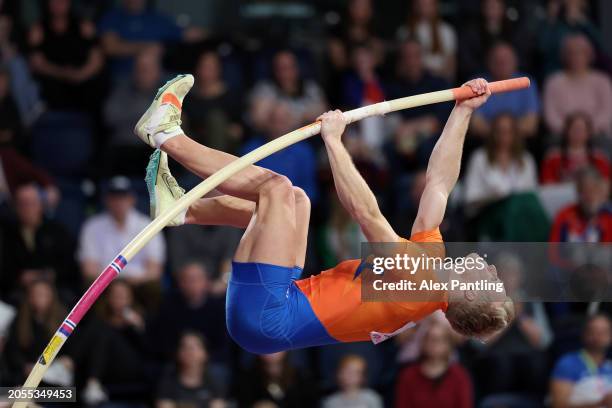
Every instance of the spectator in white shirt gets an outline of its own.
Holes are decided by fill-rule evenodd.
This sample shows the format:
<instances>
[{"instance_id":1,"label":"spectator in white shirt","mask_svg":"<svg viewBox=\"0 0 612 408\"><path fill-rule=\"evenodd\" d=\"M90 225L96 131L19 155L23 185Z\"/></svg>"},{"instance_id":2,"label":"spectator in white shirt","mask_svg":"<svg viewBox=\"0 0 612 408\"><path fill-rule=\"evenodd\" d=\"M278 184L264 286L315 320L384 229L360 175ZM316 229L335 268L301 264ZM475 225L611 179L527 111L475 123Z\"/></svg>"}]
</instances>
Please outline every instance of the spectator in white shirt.
<instances>
[{"instance_id":1,"label":"spectator in white shirt","mask_svg":"<svg viewBox=\"0 0 612 408\"><path fill-rule=\"evenodd\" d=\"M367 388L366 383L367 361L359 355L350 354L343 357L338 365L337 376L337 380L339 388L337 392L324 399L322 403L322 408L347 408L352 407L375 408L383 408L383 403L382 399L374 390Z\"/></svg>"},{"instance_id":2,"label":"spectator in white shirt","mask_svg":"<svg viewBox=\"0 0 612 408\"><path fill-rule=\"evenodd\" d=\"M465 201L468 206L478 206L490 203L507 197L515 193L531 191L535 190L537 183L537 171L533 157L523 148L523 141L518 133L516 120L511 114L501 114L494 119L492 126L492 133L487 146L476 150L470 158L465 183Z\"/></svg>"},{"instance_id":3,"label":"spectator in white shirt","mask_svg":"<svg viewBox=\"0 0 612 408\"><path fill-rule=\"evenodd\" d=\"M105 198L106 212L92 217L86 221L81 232L80 241L79 259L81 266L81 270L86 280L93 281L101 272L139 232L149 224L149 218L134 209L135 200L129 179L119 176L111 179L109 183ZM165 243L162 235L157 235L132 259L121 273L122 277L134 287L137 295L144 304L152 307L156 306L159 298L162 267L165 260Z\"/></svg>"}]
</instances>

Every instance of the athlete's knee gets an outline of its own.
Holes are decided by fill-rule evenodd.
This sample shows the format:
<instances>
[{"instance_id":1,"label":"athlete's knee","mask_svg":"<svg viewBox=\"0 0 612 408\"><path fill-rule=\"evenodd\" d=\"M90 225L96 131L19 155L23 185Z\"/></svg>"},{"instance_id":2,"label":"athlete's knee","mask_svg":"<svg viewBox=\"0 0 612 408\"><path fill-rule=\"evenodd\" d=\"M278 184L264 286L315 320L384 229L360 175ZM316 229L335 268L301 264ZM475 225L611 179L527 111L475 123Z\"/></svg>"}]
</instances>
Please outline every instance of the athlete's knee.
<instances>
[{"instance_id":1,"label":"athlete's knee","mask_svg":"<svg viewBox=\"0 0 612 408\"><path fill-rule=\"evenodd\" d=\"M299 187L293 186L293 192L295 200L296 206L297 207L304 209L309 211L311 207L311 203L309 198L305 191Z\"/></svg>"},{"instance_id":2,"label":"athlete's knee","mask_svg":"<svg viewBox=\"0 0 612 408\"><path fill-rule=\"evenodd\" d=\"M260 190L260 194L267 196L273 196L276 198L282 198L294 200L293 193L293 187L291 181L285 175L273 174L269 179L265 181Z\"/></svg>"}]
</instances>

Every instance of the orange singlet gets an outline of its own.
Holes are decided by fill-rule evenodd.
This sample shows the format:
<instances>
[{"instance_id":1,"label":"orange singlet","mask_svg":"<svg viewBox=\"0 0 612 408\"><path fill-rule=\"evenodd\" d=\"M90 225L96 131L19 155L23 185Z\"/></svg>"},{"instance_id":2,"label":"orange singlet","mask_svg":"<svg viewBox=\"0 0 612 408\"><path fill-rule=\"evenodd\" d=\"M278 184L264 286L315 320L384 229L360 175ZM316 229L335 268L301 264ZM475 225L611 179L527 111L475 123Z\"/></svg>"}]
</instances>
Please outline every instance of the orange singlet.
<instances>
[{"instance_id":1,"label":"orange singlet","mask_svg":"<svg viewBox=\"0 0 612 408\"><path fill-rule=\"evenodd\" d=\"M408 324L419 320L439 309L446 311L448 304L445 295L443 301L391 302L392 301L366 302L362 301L361 290L362 285L361 276L356 276L356 271L362 261L358 259L344 261L333 268L306 279L299 280L294 282L307 298L315 314L330 336L340 342L348 342L369 340L373 333L394 333ZM418 257L424 252L426 256L439 257L444 257L444 249L442 237L438 228L430 231L416 233L406 242L412 244L406 246L406 254ZM413 245L417 243L439 243L442 245L428 246ZM422 271L431 274L430 278L435 279L432 271Z\"/></svg>"}]
</instances>

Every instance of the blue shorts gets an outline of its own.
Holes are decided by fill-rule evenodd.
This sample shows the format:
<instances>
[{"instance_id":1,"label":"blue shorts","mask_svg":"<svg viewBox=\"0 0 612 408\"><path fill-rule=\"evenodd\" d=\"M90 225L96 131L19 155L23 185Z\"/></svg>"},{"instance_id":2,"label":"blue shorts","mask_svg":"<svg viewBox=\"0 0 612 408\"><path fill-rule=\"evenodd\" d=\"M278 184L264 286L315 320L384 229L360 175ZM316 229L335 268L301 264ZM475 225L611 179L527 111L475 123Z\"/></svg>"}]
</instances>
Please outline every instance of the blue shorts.
<instances>
[{"instance_id":1,"label":"blue shorts","mask_svg":"<svg viewBox=\"0 0 612 408\"><path fill-rule=\"evenodd\" d=\"M291 349L337 343L327 332L313 311L307 298L293 282L301 275L302 270L298 267L292 268L260 263L243 263L233 262L231 276L228 286L226 304L226 320L228 332L234 341L247 351L258 354L267 354Z\"/></svg>"}]
</instances>

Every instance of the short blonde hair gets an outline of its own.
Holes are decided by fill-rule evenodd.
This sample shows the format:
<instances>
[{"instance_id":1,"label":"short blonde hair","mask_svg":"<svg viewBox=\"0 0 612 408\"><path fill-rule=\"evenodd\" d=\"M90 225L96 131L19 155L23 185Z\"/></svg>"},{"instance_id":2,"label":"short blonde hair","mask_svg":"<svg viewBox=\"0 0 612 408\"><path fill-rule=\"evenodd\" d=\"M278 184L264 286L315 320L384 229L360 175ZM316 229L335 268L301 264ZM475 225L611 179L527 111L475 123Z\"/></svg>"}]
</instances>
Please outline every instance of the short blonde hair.
<instances>
[{"instance_id":1,"label":"short blonde hair","mask_svg":"<svg viewBox=\"0 0 612 408\"><path fill-rule=\"evenodd\" d=\"M450 302L445 316L454 330L462 335L470 337L485 338L505 328L511 323L515 316L514 305L512 300L507 296L501 305L488 301L478 301L468 302L467 300Z\"/></svg>"}]
</instances>

